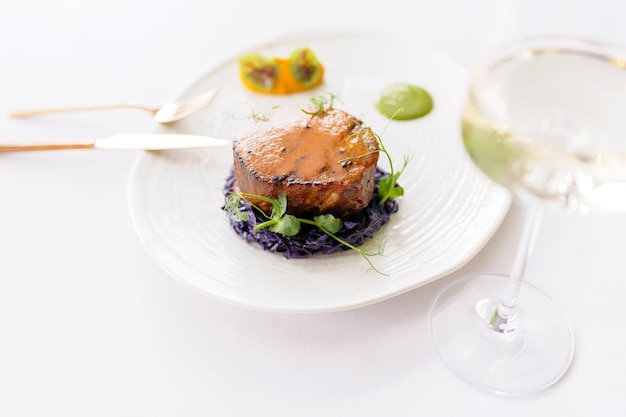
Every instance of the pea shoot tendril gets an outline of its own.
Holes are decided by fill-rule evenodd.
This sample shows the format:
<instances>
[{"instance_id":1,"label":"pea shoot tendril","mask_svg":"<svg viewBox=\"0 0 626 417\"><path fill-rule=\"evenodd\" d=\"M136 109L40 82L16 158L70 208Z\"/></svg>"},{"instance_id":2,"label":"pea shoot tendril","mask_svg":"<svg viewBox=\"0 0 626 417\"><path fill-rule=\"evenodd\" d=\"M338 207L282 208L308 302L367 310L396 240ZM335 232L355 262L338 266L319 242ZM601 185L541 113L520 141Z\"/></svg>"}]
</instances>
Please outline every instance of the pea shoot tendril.
<instances>
[{"instance_id":1,"label":"pea shoot tendril","mask_svg":"<svg viewBox=\"0 0 626 417\"><path fill-rule=\"evenodd\" d=\"M287 236L293 236L300 232L301 224L307 224L318 228L323 232L341 244L358 253L367 261L372 269L382 275L387 275L377 269L369 257L384 255L384 239L376 240L375 250L368 250L356 247L335 234L343 228L343 221L331 214L325 214L316 216L311 219L300 218L286 213L287 205L287 197L282 193L277 199L273 199L257 195L246 193L237 193L231 192L226 197L225 209L233 214L235 218L241 221L247 220L248 213L240 211L240 204L243 200L260 213L266 220L254 227L254 231L269 227L270 231ZM257 199L268 203L272 205L272 210L269 215L251 202L251 199Z\"/></svg>"}]
</instances>

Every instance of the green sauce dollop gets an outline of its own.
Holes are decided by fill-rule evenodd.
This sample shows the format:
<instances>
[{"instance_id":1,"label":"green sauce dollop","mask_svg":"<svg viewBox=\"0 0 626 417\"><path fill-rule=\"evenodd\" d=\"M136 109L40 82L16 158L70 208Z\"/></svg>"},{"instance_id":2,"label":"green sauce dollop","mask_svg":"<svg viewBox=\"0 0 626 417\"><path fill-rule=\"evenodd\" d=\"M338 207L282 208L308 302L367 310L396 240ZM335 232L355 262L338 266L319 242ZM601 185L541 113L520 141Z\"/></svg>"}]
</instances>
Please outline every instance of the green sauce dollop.
<instances>
[{"instance_id":1,"label":"green sauce dollop","mask_svg":"<svg viewBox=\"0 0 626 417\"><path fill-rule=\"evenodd\" d=\"M425 116L433 109L433 100L430 94L421 87L409 84L401 83L397 83L389 86L384 89L379 100L375 105L379 112L390 119L397 120L410 120Z\"/></svg>"}]
</instances>

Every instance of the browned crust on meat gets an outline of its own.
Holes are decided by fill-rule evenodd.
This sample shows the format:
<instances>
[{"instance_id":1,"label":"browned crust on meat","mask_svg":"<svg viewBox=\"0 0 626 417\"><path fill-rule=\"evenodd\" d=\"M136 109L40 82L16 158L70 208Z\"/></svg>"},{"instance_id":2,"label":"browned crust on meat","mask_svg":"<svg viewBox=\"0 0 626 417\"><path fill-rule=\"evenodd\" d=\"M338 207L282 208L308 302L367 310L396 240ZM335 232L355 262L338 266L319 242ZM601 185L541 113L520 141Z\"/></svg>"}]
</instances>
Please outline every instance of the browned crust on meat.
<instances>
[{"instance_id":1,"label":"browned crust on meat","mask_svg":"<svg viewBox=\"0 0 626 417\"><path fill-rule=\"evenodd\" d=\"M287 197L289 214L309 217L321 214L332 214L338 217L345 217L364 209L372 199L375 185L375 171L379 155L377 137L359 119L341 110L329 109L320 114L312 115L304 113L299 107L281 107L253 121L242 130L234 145L234 167L238 187L241 192L263 196L274 199L284 193ZM272 206L260 201L255 201L264 210L269 211Z\"/></svg>"}]
</instances>

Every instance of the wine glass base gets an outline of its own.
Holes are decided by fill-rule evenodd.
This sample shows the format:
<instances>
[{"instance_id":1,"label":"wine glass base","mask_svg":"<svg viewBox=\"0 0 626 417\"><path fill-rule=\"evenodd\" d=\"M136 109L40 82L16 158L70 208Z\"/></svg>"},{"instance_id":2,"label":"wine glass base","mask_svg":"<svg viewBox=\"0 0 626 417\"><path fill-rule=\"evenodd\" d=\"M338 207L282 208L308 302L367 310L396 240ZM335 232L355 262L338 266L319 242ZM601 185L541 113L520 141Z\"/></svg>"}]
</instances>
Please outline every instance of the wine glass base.
<instances>
[{"instance_id":1,"label":"wine glass base","mask_svg":"<svg viewBox=\"0 0 626 417\"><path fill-rule=\"evenodd\" d=\"M431 318L431 332L440 355L446 364L459 376L472 384L494 393L509 395L522 395L542 390L552 385L563 376L573 359L574 345L573 335L566 316L550 297L529 283L522 283L516 317L516 329L508 333L501 333L490 329L489 320L502 295L507 293L508 277L496 274L482 274L458 281L446 288L436 300Z\"/></svg>"}]
</instances>

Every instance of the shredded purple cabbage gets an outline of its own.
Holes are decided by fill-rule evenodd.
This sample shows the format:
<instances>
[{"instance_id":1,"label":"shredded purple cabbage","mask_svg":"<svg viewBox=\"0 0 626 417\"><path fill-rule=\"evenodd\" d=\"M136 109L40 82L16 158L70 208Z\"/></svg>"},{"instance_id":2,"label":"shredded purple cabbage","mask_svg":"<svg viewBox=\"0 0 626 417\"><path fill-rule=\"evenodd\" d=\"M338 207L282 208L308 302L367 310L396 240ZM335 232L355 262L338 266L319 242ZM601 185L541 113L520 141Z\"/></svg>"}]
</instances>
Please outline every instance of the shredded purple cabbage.
<instances>
[{"instance_id":1,"label":"shredded purple cabbage","mask_svg":"<svg viewBox=\"0 0 626 417\"><path fill-rule=\"evenodd\" d=\"M291 237L275 233L266 228L255 231L254 226L266 220L260 213L242 200L240 204L240 210L248 213L248 221L238 221L233 213L226 211L226 215L233 229L247 242L255 241L266 251L281 253L286 258L305 258L317 254L329 254L350 249L346 246L340 243L316 227L302 223L299 233ZM388 199L384 204L380 204L380 198L377 193L379 180L388 174L377 167L375 179L376 185L373 199L367 207L360 212L343 219L343 228L335 235L358 248L367 238L371 238L377 230L389 221L391 214L398 211L398 203L393 199ZM232 170L225 183L225 196L232 192L235 181L234 171Z\"/></svg>"}]
</instances>

